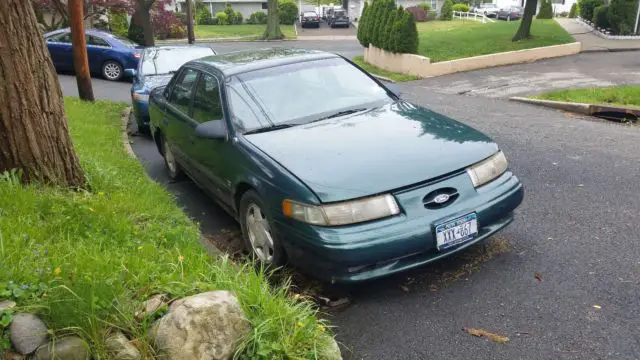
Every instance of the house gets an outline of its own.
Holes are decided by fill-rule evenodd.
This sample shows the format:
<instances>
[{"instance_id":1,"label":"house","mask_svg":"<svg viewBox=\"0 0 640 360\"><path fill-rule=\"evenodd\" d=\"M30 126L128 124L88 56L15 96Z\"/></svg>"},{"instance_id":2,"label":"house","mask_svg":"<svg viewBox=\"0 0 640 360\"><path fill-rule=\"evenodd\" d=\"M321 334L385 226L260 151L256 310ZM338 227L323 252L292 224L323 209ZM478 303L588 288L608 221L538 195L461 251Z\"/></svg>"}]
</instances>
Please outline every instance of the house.
<instances>
[{"instance_id":1,"label":"house","mask_svg":"<svg viewBox=\"0 0 640 360\"><path fill-rule=\"evenodd\" d=\"M209 9L213 17L218 12L224 11L227 4L231 5L235 12L240 12L245 20L252 14L259 11L266 13L267 11L267 2L259 0L203 0L203 2ZM169 5L175 9L176 7L181 11L185 11L186 7L186 0L175 0L174 5Z\"/></svg>"}]
</instances>

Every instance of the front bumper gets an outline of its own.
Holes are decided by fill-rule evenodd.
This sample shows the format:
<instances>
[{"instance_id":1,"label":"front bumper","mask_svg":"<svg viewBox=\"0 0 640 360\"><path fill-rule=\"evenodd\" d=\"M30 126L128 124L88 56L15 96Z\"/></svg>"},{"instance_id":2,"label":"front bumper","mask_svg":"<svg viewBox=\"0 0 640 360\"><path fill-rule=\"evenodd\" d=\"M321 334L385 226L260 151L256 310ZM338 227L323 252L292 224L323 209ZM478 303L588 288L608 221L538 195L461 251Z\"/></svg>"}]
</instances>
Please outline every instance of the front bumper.
<instances>
[{"instance_id":1,"label":"front bumper","mask_svg":"<svg viewBox=\"0 0 640 360\"><path fill-rule=\"evenodd\" d=\"M277 220L274 227L278 237L283 239L290 261L296 266L316 277L333 282L356 282L394 274L438 260L486 239L509 224L513 219L513 212L523 200L523 188L518 179L508 171L497 179L477 190L477 194L465 197L464 193L459 200L441 209L430 211L423 211L419 217L415 215L419 207L423 209L422 197L433 189L458 183L468 181L468 176L464 174L433 184L410 191L394 194L405 211L402 215L373 222L333 228L301 225ZM437 224L471 212L476 212L478 221L478 235L472 240L450 249L437 251L433 228ZM415 205L415 209L406 209Z\"/></svg>"}]
</instances>

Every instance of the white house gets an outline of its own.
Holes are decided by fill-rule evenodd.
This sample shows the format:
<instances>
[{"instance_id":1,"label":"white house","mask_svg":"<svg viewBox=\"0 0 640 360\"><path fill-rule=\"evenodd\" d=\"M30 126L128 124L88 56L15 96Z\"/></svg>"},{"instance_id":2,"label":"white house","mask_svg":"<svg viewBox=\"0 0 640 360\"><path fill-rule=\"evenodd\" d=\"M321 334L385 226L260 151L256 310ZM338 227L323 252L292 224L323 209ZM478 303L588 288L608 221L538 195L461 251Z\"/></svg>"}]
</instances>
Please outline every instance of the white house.
<instances>
[{"instance_id":1,"label":"white house","mask_svg":"<svg viewBox=\"0 0 640 360\"><path fill-rule=\"evenodd\" d=\"M213 16L218 12L224 11L226 7L226 4L230 4L234 10L241 13L246 20L252 14L259 11L266 13L267 9L267 2L258 0L203 0L203 3L208 6L210 11ZM184 11L185 7L186 7L185 0L176 0L173 6L174 10L176 3L180 11Z\"/></svg>"}]
</instances>

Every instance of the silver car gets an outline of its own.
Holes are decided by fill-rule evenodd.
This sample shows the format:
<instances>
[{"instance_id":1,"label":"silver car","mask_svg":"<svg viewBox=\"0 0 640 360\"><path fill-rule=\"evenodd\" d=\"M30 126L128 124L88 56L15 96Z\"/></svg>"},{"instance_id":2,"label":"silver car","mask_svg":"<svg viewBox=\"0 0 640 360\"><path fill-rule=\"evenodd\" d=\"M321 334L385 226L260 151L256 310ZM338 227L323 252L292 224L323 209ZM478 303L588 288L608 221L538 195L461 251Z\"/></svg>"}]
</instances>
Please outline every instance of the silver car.
<instances>
[{"instance_id":1,"label":"silver car","mask_svg":"<svg viewBox=\"0 0 640 360\"><path fill-rule=\"evenodd\" d=\"M497 14L500 9L499 8L496 4L490 3L484 3L477 6L472 9L476 13L482 14L488 17L496 17Z\"/></svg>"}]
</instances>

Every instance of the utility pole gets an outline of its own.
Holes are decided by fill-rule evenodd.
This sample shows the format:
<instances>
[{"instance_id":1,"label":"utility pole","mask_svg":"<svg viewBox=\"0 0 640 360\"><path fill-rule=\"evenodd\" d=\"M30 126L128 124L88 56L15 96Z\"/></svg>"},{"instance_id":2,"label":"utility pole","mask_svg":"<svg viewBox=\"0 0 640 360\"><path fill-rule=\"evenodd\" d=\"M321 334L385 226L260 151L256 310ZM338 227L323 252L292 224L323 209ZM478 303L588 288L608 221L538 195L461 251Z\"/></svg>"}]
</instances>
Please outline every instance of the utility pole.
<instances>
[{"instance_id":1,"label":"utility pole","mask_svg":"<svg viewBox=\"0 0 640 360\"><path fill-rule=\"evenodd\" d=\"M84 26L84 17L83 12L84 0L68 0L68 7L71 18L70 24L72 39L72 45L74 66L79 96L81 100L90 101L94 101L94 96L92 88L88 59Z\"/></svg>"},{"instance_id":2,"label":"utility pole","mask_svg":"<svg viewBox=\"0 0 640 360\"><path fill-rule=\"evenodd\" d=\"M187 25L187 29L188 41L189 44L193 44L195 41L194 30L193 17L192 0L186 0Z\"/></svg>"}]
</instances>

